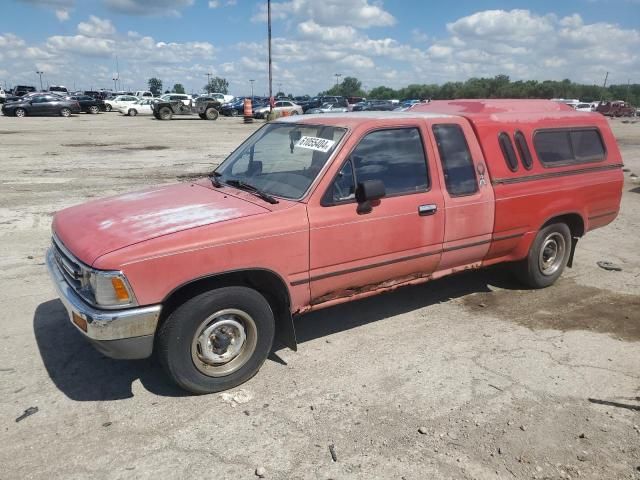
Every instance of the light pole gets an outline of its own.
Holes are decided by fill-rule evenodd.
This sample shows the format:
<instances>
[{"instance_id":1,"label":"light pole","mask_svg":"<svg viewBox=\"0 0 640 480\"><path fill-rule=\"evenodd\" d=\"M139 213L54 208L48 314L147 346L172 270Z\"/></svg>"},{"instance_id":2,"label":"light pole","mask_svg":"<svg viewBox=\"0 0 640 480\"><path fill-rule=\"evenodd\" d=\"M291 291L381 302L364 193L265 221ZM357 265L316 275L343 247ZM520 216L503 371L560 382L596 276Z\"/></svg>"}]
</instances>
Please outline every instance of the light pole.
<instances>
[{"instance_id":1,"label":"light pole","mask_svg":"<svg viewBox=\"0 0 640 480\"><path fill-rule=\"evenodd\" d=\"M211 93L211 81L210 79L212 75L211 73L207 73L206 75L208 80L207 81L207 93Z\"/></svg>"},{"instance_id":2,"label":"light pole","mask_svg":"<svg viewBox=\"0 0 640 480\"><path fill-rule=\"evenodd\" d=\"M254 84L255 80L254 79L250 79L251 87L251 97L253 101L254 95Z\"/></svg>"},{"instance_id":3,"label":"light pole","mask_svg":"<svg viewBox=\"0 0 640 480\"><path fill-rule=\"evenodd\" d=\"M340 73L335 73L334 75L336 78L336 86L338 86L339 82L339 78L343 75Z\"/></svg>"},{"instance_id":4,"label":"light pole","mask_svg":"<svg viewBox=\"0 0 640 480\"><path fill-rule=\"evenodd\" d=\"M270 112L274 111L273 110L273 104L272 79L272 66L271 35L271 0L267 0L268 20L268 65L269 87L269 98Z\"/></svg>"},{"instance_id":5,"label":"light pole","mask_svg":"<svg viewBox=\"0 0 640 480\"><path fill-rule=\"evenodd\" d=\"M38 71L35 73L39 75L40 84L41 88L41 91L43 91L42 75L45 73L42 71Z\"/></svg>"},{"instance_id":6,"label":"light pole","mask_svg":"<svg viewBox=\"0 0 640 480\"><path fill-rule=\"evenodd\" d=\"M118 91L117 88L117 80L119 80L115 77L112 78L112 79L114 83L114 93Z\"/></svg>"}]
</instances>

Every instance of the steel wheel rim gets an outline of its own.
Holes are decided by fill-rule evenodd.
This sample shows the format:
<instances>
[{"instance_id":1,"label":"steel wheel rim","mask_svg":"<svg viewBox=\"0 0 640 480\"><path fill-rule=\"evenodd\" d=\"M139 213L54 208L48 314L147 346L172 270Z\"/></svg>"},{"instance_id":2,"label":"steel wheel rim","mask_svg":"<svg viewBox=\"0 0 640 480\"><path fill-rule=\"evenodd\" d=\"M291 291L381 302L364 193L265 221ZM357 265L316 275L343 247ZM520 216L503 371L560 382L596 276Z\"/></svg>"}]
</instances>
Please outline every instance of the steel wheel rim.
<instances>
[{"instance_id":1,"label":"steel wheel rim","mask_svg":"<svg viewBox=\"0 0 640 480\"><path fill-rule=\"evenodd\" d=\"M22 109L18 109L15 111L15 115L18 117L24 117L25 115L25 111Z\"/></svg>"},{"instance_id":2,"label":"steel wheel rim","mask_svg":"<svg viewBox=\"0 0 640 480\"><path fill-rule=\"evenodd\" d=\"M559 269L561 267L564 260L566 249L566 242L564 236L557 232L553 232L546 237L542 243L538 259L540 271L544 275L549 276L555 274Z\"/></svg>"},{"instance_id":3,"label":"steel wheel rim","mask_svg":"<svg viewBox=\"0 0 640 480\"><path fill-rule=\"evenodd\" d=\"M257 343L257 327L252 317L247 313L238 309L223 309L208 317L196 328L191 347L191 355L194 365L202 374L212 377L219 377L228 375L240 369L251 357L255 351Z\"/></svg>"}]
</instances>

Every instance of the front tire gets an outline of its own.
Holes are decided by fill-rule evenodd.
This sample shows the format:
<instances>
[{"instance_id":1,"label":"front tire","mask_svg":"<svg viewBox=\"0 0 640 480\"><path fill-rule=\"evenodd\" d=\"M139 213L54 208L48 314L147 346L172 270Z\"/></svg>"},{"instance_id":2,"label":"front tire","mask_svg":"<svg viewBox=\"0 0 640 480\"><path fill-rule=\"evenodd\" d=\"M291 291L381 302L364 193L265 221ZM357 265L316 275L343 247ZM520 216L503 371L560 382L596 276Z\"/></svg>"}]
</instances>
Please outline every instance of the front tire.
<instances>
[{"instance_id":1,"label":"front tire","mask_svg":"<svg viewBox=\"0 0 640 480\"><path fill-rule=\"evenodd\" d=\"M526 259L515 265L515 272L520 281L532 288L538 289L550 286L560 277L566 266L570 256L572 245L570 228L565 223L555 223L546 226L538 232Z\"/></svg>"},{"instance_id":2,"label":"front tire","mask_svg":"<svg viewBox=\"0 0 640 480\"><path fill-rule=\"evenodd\" d=\"M99 107L95 105L93 105L89 107L89 113L94 114L98 114L99 112Z\"/></svg>"},{"instance_id":3,"label":"front tire","mask_svg":"<svg viewBox=\"0 0 640 480\"><path fill-rule=\"evenodd\" d=\"M26 110L22 108L17 108L14 112L14 116L19 117L21 118L26 116Z\"/></svg>"},{"instance_id":4,"label":"front tire","mask_svg":"<svg viewBox=\"0 0 640 480\"><path fill-rule=\"evenodd\" d=\"M215 120L219 117L219 112L214 108L212 107L208 107L205 112L205 116L207 120Z\"/></svg>"},{"instance_id":5,"label":"front tire","mask_svg":"<svg viewBox=\"0 0 640 480\"><path fill-rule=\"evenodd\" d=\"M71 110L68 108L62 108L59 113L61 117L70 117L71 115Z\"/></svg>"},{"instance_id":6,"label":"front tire","mask_svg":"<svg viewBox=\"0 0 640 480\"><path fill-rule=\"evenodd\" d=\"M174 310L159 328L156 339L156 349L158 357L168 375L179 387L196 394L205 394L229 389L244 383L256 374L267 357L272 347L275 327L274 315L269 304L261 294L247 287L226 287L199 294Z\"/></svg>"},{"instance_id":7,"label":"front tire","mask_svg":"<svg viewBox=\"0 0 640 480\"><path fill-rule=\"evenodd\" d=\"M129 116L134 117L137 115L137 111L134 109L130 109L128 113Z\"/></svg>"},{"instance_id":8,"label":"front tire","mask_svg":"<svg viewBox=\"0 0 640 480\"><path fill-rule=\"evenodd\" d=\"M170 108L168 107L161 107L158 113L158 118L162 120L171 120L172 116L172 112Z\"/></svg>"},{"instance_id":9,"label":"front tire","mask_svg":"<svg viewBox=\"0 0 640 480\"><path fill-rule=\"evenodd\" d=\"M106 104L105 107L106 112L111 112L112 110L112 106L110 104Z\"/></svg>"}]
</instances>

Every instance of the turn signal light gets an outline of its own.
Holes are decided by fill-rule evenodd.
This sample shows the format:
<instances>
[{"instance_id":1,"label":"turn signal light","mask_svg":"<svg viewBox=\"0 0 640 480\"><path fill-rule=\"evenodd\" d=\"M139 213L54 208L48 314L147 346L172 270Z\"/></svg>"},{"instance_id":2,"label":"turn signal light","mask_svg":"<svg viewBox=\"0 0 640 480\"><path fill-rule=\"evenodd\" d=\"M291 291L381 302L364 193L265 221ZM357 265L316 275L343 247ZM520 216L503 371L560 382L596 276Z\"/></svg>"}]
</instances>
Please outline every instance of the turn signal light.
<instances>
[{"instance_id":1,"label":"turn signal light","mask_svg":"<svg viewBox=\"0 0 640 480\"><path fill-rule=\"evenodd\" d=\"M87 321L76 313L72 311L72 319L73 323L79 327L79 328L85 332L87 332Z\"/></svg>"},{"instance_id":2,"label":"turn signal light","mask_svg":"<svg viewBox=\"0 0 640 480\"><path fill-rule=\"evenodd\" d=\"M129 301L130 299L128 291L122 279L118 277L112 277L111 282L114 289L115 295L117 299L123 302Z\"/></svg>"}]
</instances>

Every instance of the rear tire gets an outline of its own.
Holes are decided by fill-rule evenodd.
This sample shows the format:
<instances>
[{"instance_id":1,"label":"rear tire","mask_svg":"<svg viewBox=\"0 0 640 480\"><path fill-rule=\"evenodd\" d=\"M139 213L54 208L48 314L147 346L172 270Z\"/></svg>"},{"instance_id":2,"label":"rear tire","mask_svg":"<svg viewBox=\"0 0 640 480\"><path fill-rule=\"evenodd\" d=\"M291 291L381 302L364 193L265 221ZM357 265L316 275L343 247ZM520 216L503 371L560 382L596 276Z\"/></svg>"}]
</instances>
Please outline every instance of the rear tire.
<instances>
[{"instance_id":1,"label":"rear tire","mask_svg":"<svg viewBox=\"0 0 640 480\"><path fill-rule=\"evenodd\" d=\"M111 112L112 110L112 106L110 104L106 104L105 107L106 112Z\"/></svg>"},{"instance_id":2,"label":"rear tire","mask_svg":"<svg viewBox=\"0 0 640 480\"><path fill-rule=\"evenodd\" d=\"M89 107L89 113L94 114L98 114L99 112L99 107L95 105L93 105Z\"/></svg>"},{"instance_id":3,"label":"rear tire","mask_svg":"<svg viewBox=\"0 0 640 480\"><path fill-rule=\"evenodd\" d=\"M135 117L137 115L137 111L134 109L130 109L128 113L130 115L128 116Z\"/></svg>"},{"instance_id":4,"label":"rear tire","mask_svg":"<svg viewBox=\"0 0 640 480\"><path fill-rule=\"evenodd\" d=\"M515 265L514 272L520 281L531 288L540 289L552 285L562 274L570 256L572 245L570 228L565 223L555 223L546 226L538 232L526 258Z\"/></svg>"},{"instance_id":5,"label":"rear tire","mask_svg":"<svg viewBox=\"0 0 640 480\"><path fill-rule=\"evenodd\" d=\"M59 113L61 117L70 117L71 115L71 110L68 108L62 108Z\"/></svg>"},{"instance_id":6,"label":"rear tire","mask_svg":"<svg viewBox=\"0 0 640 480\"><path fill-rule=\"evenodd\" d=\"M170 378L180 387L195 394L212 393L232 388L245 382L256 374L271 350L275 328L274 316L269 304L261 294L251 288L235 286L222 288L203 293L187 301L176 309L159 327L156 338L156 351L160 361Z\"/></svg>"},{"instance_id":7,"label":"rear tire","mask_svg":"<svg viewBox=\"0 0 640 480\"><path fill-rule=\"evenodd\" d=\"M207 120L215 120L219 117L219 112L214 108L212 107L208 107L205 112L205 116Z\"/></svg>"},{"instance_id":8,"label":"rear tire","mask_svg":"<svg viewBox=\"0 0 640 480\"><path fill-rule=\"evenodd\" d=\"M172 110L168 107L161 107L158 113L158 118L162 120L171 120L173 114Z\"/></svg>"}]
</instances>

